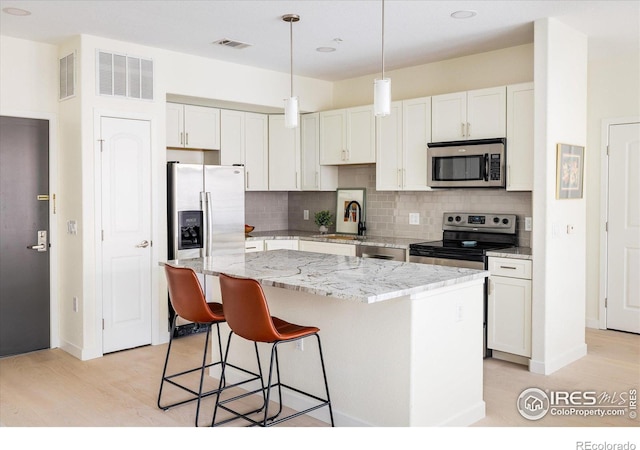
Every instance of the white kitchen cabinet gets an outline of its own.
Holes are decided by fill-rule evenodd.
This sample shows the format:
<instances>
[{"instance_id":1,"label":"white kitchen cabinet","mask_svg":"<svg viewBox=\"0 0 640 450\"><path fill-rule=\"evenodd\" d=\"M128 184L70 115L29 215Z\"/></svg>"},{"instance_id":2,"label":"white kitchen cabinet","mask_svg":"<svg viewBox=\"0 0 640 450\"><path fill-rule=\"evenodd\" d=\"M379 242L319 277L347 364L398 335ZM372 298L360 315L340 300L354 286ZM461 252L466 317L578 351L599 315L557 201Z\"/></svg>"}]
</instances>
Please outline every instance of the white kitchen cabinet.
<instances>
[{"instance_id":1,"label":"white kitchen cabinet","mask_svg":"<svg viewBox=\"0 0 640 450\"><path fill-rule=\"evenodd\" d=\"M268 168L269 174L268 178L270 191L295 191L300 190L301 156L300 139L300 127L290 128L285 127L283 115L269 115L269 122L268 147Z\"/></svg>"},{"instance_id":2,"label":"white kitchen cabinet","mask_svg":"<svg viewBox=\"0 0 640 450\"><path fill-rule=\"evenodd\" d=\"M432 142L440 142L492 138L501 138L506 136L506 86L432 96Z\"/></svg>"},{"instance_id":3,"label":"white kitchen cabinet","mask_svg":"<svg viewBox=\"0 0 640 450\"><path fill-rule=\"evenodd\" d=\"M494 350L528 358L531 358L531 334L532 330L531 319L532 296L531 287L531 260L493 257L488 257L488 269L491 274L488 283L487 347Z\"/></svg>"},{"instance_id":4,"label":"white kitchen cabinet","mask_svg":"<svg viewBox=\"0 0 640 450\"><path fill-rule=\"evenodd\" d=\"M507 175L506 189L510 191L532 191L533 187L534 105L534 83L522 83L507 86L507 151L506 155Z\"/></svg>"},{"instance_id":5,"label":"white kitchen cabinet","mask_svg":"<svg viewBox=\"0 0 640 450\"><path fill-rule=\"evenodd\" d=\"M170 103L166 103L166 146L174 148L189 148L207 150L219 150L221 145L220 136L220 110L216 108Z\"/></svg>"},{"instance_id":6,"label":"white kitchen cabinet","mask_svg":"<svg viewBox=\"0 0 640 450\"><path fill-rule=\"evenodd\" d=\"M376 189L396 191L403 190L417 191L430 189L427 185L427 143L431 141L431 97L426 97L391 103L391 115L377 119L376 180Z\"/></svg>"},{"instance_id":7,"label":"white kitchen cabinet","mask_svg":"<svg viewBox=\"0 0 640 450\"><path fill-rule=\"evenodd\" d=\"M251 239L253 240L246 240L245 243L245 253L255 252L259 252L264 251L265 247L265 241L263 240L255 240Z\"/></svg>"},{"instance_id":8,"label":"white kitchen cabinet","mask_svg":"<svg viewBox=\"0 0 640 450\"><path fill-rule=\"evenodd\" d=\"M299 250L302 251L349 256L356 256L356 246L353 244L347 244L301 240L299 243Z\"/></svg>"},{"instance_id":9,"label":"white kitchen cabinet","mask_svg":"<svg viewBox=\"0 0 640 450\"><path fill-rule=\"evenodd\" d=\"M320 117L319 113L303 114L300 121L301 125L301 189L304 191L335 191L338 186L338 166L324 166L320 165Z\"/></svg>"},{"instance_id":10,"label":"white kitchen cabinet","mask_svg":"<svg viewBox=\"0 0 640 450\"><path fill-rule=\"evenodd\" d=\"M320 164L327 165L358 164L375 163L375 117L373 113L373 106L364 106L339 110L320 112Z\"/></svg>"},{"instance_id":11,"label":"white kitchen cabinet","mask_svg":"<svg viewBox=\"0 0 640 450\"><path fill-rule=\"evenodd\" d=\"M296 239L272 239L270 240L265 240L265 250L270 251L268 250L287 249L294 250L298 250L299 246L299 241Z\"/></svg>"},{"instance_id":12,"label":"white kitchen cabinet","mask_svg":"<svg viewBox=\"0 0 640 450\"><path fill-rule=\"evenodd\" d=\"M245 165L245 191L268 191L268 116L264 114L227 110L221 110L221 165Z\"/></svg>"}]
</instances>

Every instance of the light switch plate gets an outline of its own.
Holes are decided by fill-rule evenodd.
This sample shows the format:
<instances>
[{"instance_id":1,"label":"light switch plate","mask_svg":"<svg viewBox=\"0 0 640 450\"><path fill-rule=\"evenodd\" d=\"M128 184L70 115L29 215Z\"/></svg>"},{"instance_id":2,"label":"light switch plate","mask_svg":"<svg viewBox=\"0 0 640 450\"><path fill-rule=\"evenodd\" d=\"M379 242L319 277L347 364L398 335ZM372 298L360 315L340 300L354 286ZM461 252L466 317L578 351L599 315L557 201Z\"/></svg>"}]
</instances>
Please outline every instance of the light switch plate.
<instances>
[{"instance_id":1,"label":"light switch plate","mask_svg":"<svg viewBox=\"0 0 640 450\"><path fill-rule=\"evenodd\" d=\"M419 213L409 213L409 224L414 225L419 225L420 221L420 217Z\"/></svg>"},{"instance_id":2,"label":"light switch plate","mask_svg":"<svg viewBox=\"0 0 640 450\"><path fill-rule=\"evenodd\" d=\"M309 220L309 210L304 210L303 213L303 220Z\"/></svg>"},{"instance_id":3,"label":"light switch plate","mask_svg":"<svg viewBox=\"0 0 640 450\"><path fill-rule=\"evenodd\" d=\"M525 217L525 231L532 231L532 218L530 217Z\"/></svg>"}]
</instances>

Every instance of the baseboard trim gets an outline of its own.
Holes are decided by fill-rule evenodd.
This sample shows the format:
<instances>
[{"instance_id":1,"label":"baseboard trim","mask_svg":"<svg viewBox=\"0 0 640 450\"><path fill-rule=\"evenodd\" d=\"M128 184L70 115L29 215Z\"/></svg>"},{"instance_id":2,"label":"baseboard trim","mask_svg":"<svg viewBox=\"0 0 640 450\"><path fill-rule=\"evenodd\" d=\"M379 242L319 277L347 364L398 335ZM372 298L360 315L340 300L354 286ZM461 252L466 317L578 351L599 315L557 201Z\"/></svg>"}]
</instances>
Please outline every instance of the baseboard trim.
<instances>
[{"instance_id":1,"label":"baseboard trim","mask_svg":"<svg viewBox=\"0 0 640 450\"><path fill-rule=\"evenodd\" d=\"M587 347L586 343L582 343L567 351L558 357L548 361L543 361L531 360L529 367L531 372L545 375L549 375L571 363L583 357L587 354Z\"/></svg>"}]
</instances>

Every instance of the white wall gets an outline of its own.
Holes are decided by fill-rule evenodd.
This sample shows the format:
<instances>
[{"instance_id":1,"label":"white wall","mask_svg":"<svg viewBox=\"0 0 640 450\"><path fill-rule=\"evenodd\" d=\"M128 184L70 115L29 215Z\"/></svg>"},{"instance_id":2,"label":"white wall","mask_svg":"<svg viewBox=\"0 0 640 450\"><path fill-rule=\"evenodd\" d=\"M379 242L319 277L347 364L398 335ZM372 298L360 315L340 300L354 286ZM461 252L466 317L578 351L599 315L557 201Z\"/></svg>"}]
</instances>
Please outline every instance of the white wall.
<instances>
[{"instance_id":1,"label":"white wall","mask_svg":"<svg viewBox=\"0 0 640 450\"><path fill-rule=\"evenodd\" d=\"M533 230L533 268L532 355L530 370L539 373L549 374L586 354L584 335L585 318L586 252L586 199L556 200L556 144L561 143L586 146L587 86L587 37L554 19L544 19L535 22L535 116L533 213L535 226ZM569 223L575 227L573 234L566 233Z\"/></svg>"},{"instance_id":2,"label":"white wall","mask_svg":"<svg viewBox=\"0 0 640 450\"><path fill-rule=\"evenodd\" d=\"M533 43L519 46L407 68L385 72L385 76L391 77L392 97L394 101L433 95L533 81ZM333 109L373 103L373 82L379 73L366 76L339 81L334 84L334 94Z\"/></svg>"},{"instance_id":3,"label":"white wall","mask_svg":"<svg viewBox=\"0 0 640 450\"><path fill-rule=\"evenodd\" d=\"M599 309L602 299L600 293L602 289L600 277L600 260L606 256L600 254L600 228L603 222L602 218L606 212L601 204L601 191L602 187L601 172L603 163L602 156L602 121L608 119L635 117L640 117L640 56L637 52L623 56L617 55L603 59L589 59L588 82L587 157L586 177L589 181L586 187L587 205L587 274L586 297L586 321L588 326L598 328L604 325Z\"/></svg>"}]
</instances>

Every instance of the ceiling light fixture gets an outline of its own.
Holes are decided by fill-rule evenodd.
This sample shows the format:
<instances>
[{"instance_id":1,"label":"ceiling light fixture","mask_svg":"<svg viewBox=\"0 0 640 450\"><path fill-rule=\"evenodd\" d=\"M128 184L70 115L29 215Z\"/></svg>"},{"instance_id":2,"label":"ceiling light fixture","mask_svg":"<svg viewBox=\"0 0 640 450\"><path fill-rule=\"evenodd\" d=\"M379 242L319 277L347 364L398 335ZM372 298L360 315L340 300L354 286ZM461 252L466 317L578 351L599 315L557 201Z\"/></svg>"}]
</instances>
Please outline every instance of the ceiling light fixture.
<instances>
[{"instance_id":1,"label":"ceiling light fixture","mask_svg":"<svg viewBox=\"0 0 640 450\"><path fill-rule=\"evenodd\" d=\"M9 7L2 9L2 11L8 14L16 16L26 16L31 15L31 12L26 10L14 7Z\"/></svg>"},{"instance_id":2,"label":"ceiling light fixture","mask_svg":"<svg viewBox=\"0 0 640 450\"><path fill-rule=\"evenodd\" d=\"M294 22L298 22L301 18L295 14L288 14L283 16L282 15L282 20L290 24L290 98L285 99L284 113L285 119L285 127L290 128L296 128L298 125L298 118L299 110L298 97L293 97L293 36L292 27Z\"/></svg>"},{"instance_id":3,"label":"ceiling light fixture","mask_svg":"<svg viewBox=\"0 0 640 450\"><path fill-rule=\"evenodd\" d=\"M477 15L477 11L471 10L459 10L461 11L456 11L450 14L451 17L457 19L466 19L471 18Z\"/></svg>"},{"instance_id":4,"label":"ceiling light fixture","mask_svg":"<svg viewBox=\"0 0 640 450\"><path fill-rule=\"evenodd\" d=\"M385 78L384 73L384 17L385 15L384 0L382 0L382 40L381 38L382 46L382 71L381 78L374 81L374 112L375 116L383 117L390 114L391 92L391 81L389 78Z\"/></svg>"}]
</instances>

